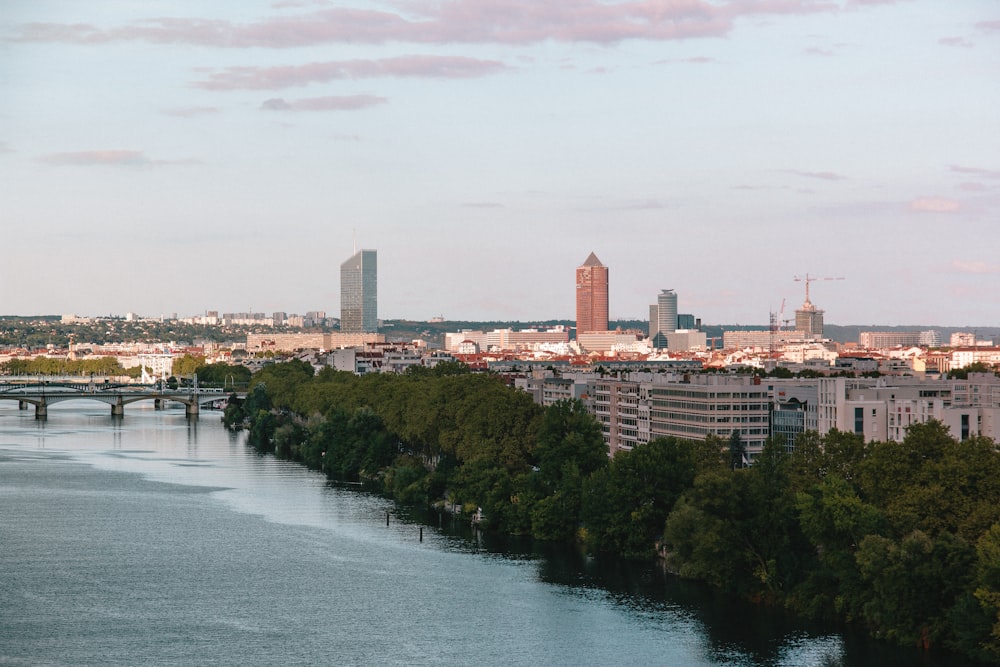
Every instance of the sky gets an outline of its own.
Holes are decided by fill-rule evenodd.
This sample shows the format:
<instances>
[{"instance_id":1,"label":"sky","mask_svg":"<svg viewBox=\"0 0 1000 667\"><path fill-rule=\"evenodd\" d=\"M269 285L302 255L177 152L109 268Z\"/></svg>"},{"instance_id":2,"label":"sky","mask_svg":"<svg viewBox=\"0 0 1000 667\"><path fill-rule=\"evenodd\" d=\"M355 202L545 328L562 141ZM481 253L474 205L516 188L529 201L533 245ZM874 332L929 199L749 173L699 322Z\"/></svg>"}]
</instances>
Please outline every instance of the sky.
<instances>
[{"instance_id":1,"label":"sky","mask_svg":"<svg viewBox=\"0 0 1000 667\"><path fill-rule=\"evenodd\" d=\"M593 251L609 269L611 319L645 319L661 288L677 290L680 310L711 324L766 324L771 311L792 319L809 283L811 300L833 325L1000 325L1000 3L995 0L340 0L8 0L0 7L0 314L192 316L206 312L340 312L339 267L357 248L377 249L380 318L529 321L575 318L574 271Z\"/></svg>"}]
</instances>

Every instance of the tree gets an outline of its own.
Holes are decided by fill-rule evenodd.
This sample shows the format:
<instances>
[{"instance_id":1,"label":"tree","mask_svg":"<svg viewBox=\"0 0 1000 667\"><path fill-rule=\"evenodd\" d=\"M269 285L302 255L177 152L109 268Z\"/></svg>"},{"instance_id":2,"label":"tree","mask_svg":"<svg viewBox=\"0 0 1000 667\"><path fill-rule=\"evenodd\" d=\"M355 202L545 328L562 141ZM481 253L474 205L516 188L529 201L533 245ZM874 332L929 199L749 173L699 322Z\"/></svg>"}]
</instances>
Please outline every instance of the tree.
<instances>
[{"instance_id":1,"label":"tree","mask_svg":"<svg viewBox=\"0 0 1000 667\"><path fill-rule=\"evenodd\" d=\"M983 362L973 362L961 368L951 370L947 376L951 379L956 379L967 380L970 373L991 373L995 370L990 366Z\"/></svg>"},{"instance_id":2,"label":"tree","mask_svg":"<svg viewBox=\"0 0 1000 667\"><path fill-rule=\"evenodd\" d=\"M728 443L730 462L730 466L733 470L744 468L748 464L747 457L747 451L746 446L737 430L733 430L729 438Z\"/></svg>"},{"instance_id":3,"label":"tree","mask_svg":"<svg viewBox=\"0 0 1000 667\"><path fill-rule=\"evenodd\" d=\"M581 474L585 476L607 465L607 452L599 424L579 400L561 400L545 409L538 435L535 455L541 479L553 489L561 482L564 463L574 462Z\"/></svg>"},{"instance_id":4,"label":"tree","mask_svg":"<svg viewBox=\"0 0 1000 667\"><path fill-rule=\"evenodd\" d=\"M200 369L205 366L205 357L185 354L174 359L172 367L172 374L176 377L185 379L189 379L199 372Z\"/></svg>"},{"instance_id":5,"label":"tree","mask_svg":"<svg viewBox=\"0 0 1000 667\"><path fill-rule=\"evenodd\" d=\"M581 517L587 532L588 544L593 551L619 554L629 558L647 558L653 555L656 542L661 538L667 517L681 494L692 487L699 464L699 448L695 443L671 438L659 438L632 450L617 453L607 467L599 469L585 482Z\"/></svg>"}]
</instances>

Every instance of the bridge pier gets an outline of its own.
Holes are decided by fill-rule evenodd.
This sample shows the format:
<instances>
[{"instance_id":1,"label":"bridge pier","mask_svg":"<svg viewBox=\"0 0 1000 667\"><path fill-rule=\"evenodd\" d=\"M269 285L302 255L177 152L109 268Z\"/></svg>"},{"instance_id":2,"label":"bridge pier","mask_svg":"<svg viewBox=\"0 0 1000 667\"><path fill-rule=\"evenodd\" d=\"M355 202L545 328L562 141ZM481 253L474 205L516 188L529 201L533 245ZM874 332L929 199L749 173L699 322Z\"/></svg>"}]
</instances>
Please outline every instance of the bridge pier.
<instances>
[{"instance_id":1,"label":"bridge pier","mask_svg":"<svg viewBox=\"0 0 1000 667\"><path fill-rule=\"evenodd\" d=\"M45 420L47 417L47 403L43 400L38 404L36 404L35 409L35 418L41 420Z\"/></svg>"},{"instance_id":2,"label":"bridge pier","mask_svg":"<svg viewBox=\"0 0 1000 667\"><path fill-rule=\"evenodd\" d=\"M121 398L119 397L116 403L111 404L111 415L114 419L114 417L124 417L124 405Z\"/></svg>"},{"instance_id":3,"label":"bridge pier","mask_svg":"<svg viewBox=\"0 0 1000 667\"><path fill-rule=\"evenodd\" d=\"M26 401L21 400L23 401L18 401L18 406L19 410L27 410L28 408L29 403Z\"/></svg>"},{"instance_id":4,"label":"bridge pier","mask_svg":"<svg viewBox=\"0 0 1000 667\"><path fill-rule=\"evenodd\" d=\"M186 404L185 414L190 417L193 416L198 416L199 412L199 405L197 400L193 401L193 402Z\"/></svg>"},{"instance_id":5,"label":"bridge pier","mask_svg":"<svg viewBox=\"0 0 1000 667\"><path fill-rule=\"evenodd\" d=\"M157 410L162 410L163 408L163 403L162 399L156 398L158 399L154 399L154 409Z\"/></svg>"}]
</instances>

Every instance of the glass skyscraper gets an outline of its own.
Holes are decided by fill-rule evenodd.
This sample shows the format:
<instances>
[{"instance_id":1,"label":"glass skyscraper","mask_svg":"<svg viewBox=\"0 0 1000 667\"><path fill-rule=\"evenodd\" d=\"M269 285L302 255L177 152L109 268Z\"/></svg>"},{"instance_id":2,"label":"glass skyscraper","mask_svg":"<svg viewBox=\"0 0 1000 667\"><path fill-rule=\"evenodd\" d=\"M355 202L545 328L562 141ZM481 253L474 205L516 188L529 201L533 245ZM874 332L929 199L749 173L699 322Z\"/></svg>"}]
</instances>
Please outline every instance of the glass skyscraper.
<instances>
[{"instance_id":1,"label":"glass skyscraper","mask_svg":"<svg viewBox=\"0 0 1000 667\"><path fill-rule=\"evenodd\" d=\"M361 250L341 264L341 331L348 333L375 333L378 328L377 301L377 256L375 250Z\"/></svg>"}]
</instances>

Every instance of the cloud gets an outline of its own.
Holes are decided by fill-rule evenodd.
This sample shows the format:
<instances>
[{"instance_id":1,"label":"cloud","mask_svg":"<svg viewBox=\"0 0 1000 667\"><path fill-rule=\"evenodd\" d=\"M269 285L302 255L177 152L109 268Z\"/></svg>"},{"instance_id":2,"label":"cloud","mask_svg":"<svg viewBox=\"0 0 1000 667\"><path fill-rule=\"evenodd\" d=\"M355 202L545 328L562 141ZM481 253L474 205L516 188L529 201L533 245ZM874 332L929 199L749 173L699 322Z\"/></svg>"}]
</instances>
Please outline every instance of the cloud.
<instances>
[{"instance_id":1,"label":"cloud","mask_svg":"<svg viewBox=\"0 0 1000 667\"><path fill-rule=\"evenodd\" d=\"M471 202L463 203L462 206L464 208L470 208L489 209L502 208L505 206L503 204L496 202L490 202L487 201L483 202Z\"/></svg>"},{"instance_id":2,"label":"cloud","mask_svg":"<svg viewBox=\"0 0 1000 667\"><path fill-rule=\"evenodd\" d=\"M938 43L944 46L970 48L975 45L962 37L955 36L953 37L944 37L939 39Z\"/></svg>"},{"instance_id":3,"label":"cloud","mask_svg":"<svg viewBox=\"0 0 1000 667\"><path fill-rule=\"evenodd\" d=\"M124 150L97 150L93 151L65 152L52 154L41 157L41 161L52 164L71 165L106 165L129 166L147 166L153 163L142 151Z\"/></svg>"},{"instance_id":4,"label":"cloud","mask_svg":"<svg viewBox=\"0 0 1000 667\"><path fill-rule=\"evenodd\" d=\"M330 6L330 2L327 0L279 0L272 3L271 7L276 9L293 8L299 8L311 6Z\"/></svg>"},{"instance_id":5,"label":"cloud","mask_svg":"<svg viewBox=\"0 0 1000 667\"><path fill-rule=\"evenodd\" d=\"M993 170L975 167L967 167L953 164L948 167L950 171L963 174L973 175L985 178L996 179L1000 179L1000 170Z\"/></svg>"},{"instance_id":6,"label":"cloud","mask_svg":"<svg viewBox=\"0 0 1000 667\"><path fill-rule=\"evenodd\" d=\"M357 60L310 63L302 65L266 67L229 67L222 71L209 73L208 79L194 83L196 87L212 90L275 90L337 80L381 77L420 78L468 78L490 75L508 68L499 61L453 56L407 55L376 60Z\"/></svg>"},{"instance_id":7,"label":"cloud","mask_svg":"<svg viewBox=\"0 0 1000 667\"><path fill-rule=\"evenodd\" d=\"M659 200L647 199L648 200L643 200L625 203L617 207L614 207L613 210L634 210L638 211L645 210L658 210L670 208L674 208L674 206Z\"/></svg>"},{"instance_id":8,"label":"cloud","mask_svg":"<svg viewBox=\"0 0 1000 667\"><path fill-rule=\"evenodd\" d=\"M684 58L679 62L690 64L712 64L720 62L715 59L715 58L704 56L693 56L695 57Z\"/></svg>"},{"instance_id":9,"label":"cloud","mask_svg":"<svg viewBox=\"0 0 1000 667\"><path fill-rule=\"evenodd\" d=\"M964 191L979 192L985 191L991 189L984 184L976 182L963 182L956 186L959 189Z\"/></svg>"},{"instance_id":10,"label":"cloud","mask_svg":"<svg viewBox=\"0 0 1000 667\"><path fill-rule=\"evenodd\" d=\"M186 107L182 108L165 109L162 113L169 116L187 118L213 114L217 113L221 110L216 107Z\"/></svg>"},{"instance_id":11,"label":"cloud","mask_svg":"<svg viewBox=\"0 0 1000 667\"><path fill-rule=\"evenodd\" d=\"M952 199L940 197L921 197L910 202L909 206L909 210L913 212L924 213L950 213L959 211L962 207L960 202Z\"/></svg>"},{"instance_id":12,"label":"cloud","mask_svg":"<svg viewBox=\"0 0 1000 667\"><path fill-rule=\"evenodd\" d=\"M991 264L981 261L976 261L954 260L951 264L952 268L961 273L967 273L980 275L985 274L1000 274L1000 264Z\"/></svg>"},{"instance_id":13,"label":"cloud","mask_svg":"<svg viewBox=\"0 0 1000 667\"><path fill-rule=\"evenodd\" d=\"M91 44L140 40L160 44L187 44L225 48L287 48L334 43L353 44L378 44L396 41L428 44L481 43L531 44L548 40L566 42L615 43L632 39L657 41L727 36L739 19L751 17L839 12L841 2L817 0L731 0L722 3L705 0L626 0L618 3L599 0L562 0L558 2L539 2L535 0L453 0L449 2L419 0L401 5L406 9L395 12L364 8L334 7L246 22L185 18L156 18L104 29L90 24L24 23L14 38L23 41L65 42ZM280 8L295 7L296 3L282 0Z\"/></svg>"},{"instance_id":14,"label":"cloud","mask_svg":"<svg viewBox=\"0 0 1000 667\"><path fill-rule=\"evenodd\" d=\"M820 171L814 172L810 171L788 170L785 172L807 178L831 181L838 181L847 179L843 176L829 171Z\"/></svg>"},{"instance_id":15,"label":"cloud","mask_svg":"<svg viewBox=\"0 0 1000 667\"><path fill-rule=\"evenodd\" d=\"M290 102L280 98L273 98L265 100L261 105L261 110L278 111L325 111L358 110L386 103L387 98L364 94L346 96L334 96L298 99Z\"/></svg>"},{"instance_id":16,"label":"cloud","mask_svg":"<svg viewBox=\"0 0 1000 667\"><path fill-rule=\"evenodd\" d=\"M989 21L985 21L976 23L975 27L985 32L989 32L1000 33L1000 20L993 20Z\"/></svg>"},{"instance_id":17,"label":"cloud","mask_svg":"<svg viewBox=\"0 0 1000 667\"><path fill-rule=\"evenodd\" d=\"M14 150L8 143L4 141L0 141L0 154L12 153Z\"/></svg>"},{"instance_id":18,"label":"cloud","mask_svg":"<svg viewBox=\"0 0 1000 667\"><path fill-rule=\"evenodd\" d=\"M824 49L817 47L811 47L804 49L803 54L810 55L826 57L830 57L835 55L833 51L828 49Z\"/></svg>"},{"instance_id":19,"label":"cloud","mask_svg":"<svg viewBox=\"0 0 1000 667\"><path fill-rule=\"evenodd\" d=\"M93 150L89 151L64 152L45 155L38 159L42 162L57 165L86 166L107 166L144 167L170 165L201 164L201 161L192 159L178 160L154 160L145 155L144 151L126 150Z\"/></svg>"}]
</instances>

